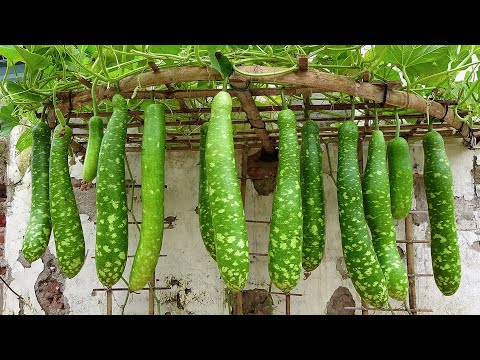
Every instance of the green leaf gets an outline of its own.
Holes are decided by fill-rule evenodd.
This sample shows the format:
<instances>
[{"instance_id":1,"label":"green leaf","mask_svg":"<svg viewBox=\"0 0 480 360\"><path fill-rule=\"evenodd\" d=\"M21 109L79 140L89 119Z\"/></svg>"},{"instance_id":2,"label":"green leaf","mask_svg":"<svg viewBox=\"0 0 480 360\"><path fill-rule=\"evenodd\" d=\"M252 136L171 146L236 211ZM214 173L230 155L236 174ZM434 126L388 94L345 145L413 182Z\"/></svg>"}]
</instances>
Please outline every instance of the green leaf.
<instances>
[{"instance_id":1,"label":"green leaf","mask_svg":"<svg viewBox=\"0 0 480 360\"><path fill-rule=\"evenodd\" d=\"M31 128L28 128L27 130L20 135L17 141L16 145L16 149L20 152L32 146L33 139L32 136L32 132Z\"/></svg>"},{"instance_id":2,"label":"green leaf","mask_svg":"<svg viewBox=\"0 0 480 360\"><path fill-rule=\"evenodd\" d=\"M5 136L9 134L12 129L16 126L20 124L18 117L12 115L12 111L13 112L15 107L14 104L10 104L5 106L0 107L0 136Z\"/></svg>"},{"instance_id":3,"label":"green leaf","mask_svg":"<svg viewBox=\"0 0 480 360\"><path fill-rule=\"evenodd\" d=\"M420 77L420 78L436 74L441 72L447 69L447 64L443 67L441 67L435 63L422 63L410 67L406 69L406 71L411 81L413 81ZM444 74L442 75L434 76L426 80L423 84L427 86L440 86L444 81L448 79L449 74Z\"/></svg>"},{"instance_id":4,"label":"green leaf","mask_svg":"<svg viewBox=\"0 0 480 360\"><path fill-rule=\"evenodd\" d=\"M19 46L15 45L14 46L17 51L22 57L27 65L33 70L43 69L49 65L49 61L43 56L33 53L32 53L27 50Z\"/></svg>"},{"instance_id":5,"label":"green leaf","mask_svg":"<svg viewBox=\"0 0 480 360\"><path fill-rule=\"evenodd\" d=\"M178 54L181 50L181 45L150 45L149 47L149 51L158 54Z\"/></svg>"},{"instance_id":6,"label":"green leaf","mask_svg":"<svg viewBox=\"0 0 480 360\"><path fill-rule=\"evenodd\" d=\"M178 54L181 50L181 45L150 45L149 47L149 51L158 54L174 54L174 55ZM166 65L171 65L174 63L173 60L169 59L165 59L162 61L164 61Z\"/></svg>"},{"instance_id":7,"label":"green leaf","mask_svg":"<svg viewBox=\"0 0 480 360\"><path fill-rule=\"evenodd\" d=\"M392 63L393 66L400 65L405 68L422 63L441 61L443 57L447 56L448 49L447 46L441 45L389 45L384 57L384 61ZM382 45L376 47L381 50Z\"/></svg>"},{"instance_id":8,"label":"green leaf","mask_svg":"<svg viewBox=\"0 0 480 360\"><path fill-rule=\"evenodd\" d=\"M230 62L227 57L226 57L218 51L213 51L213 49L209 49L209 56L211 64L212 67L219 71L223 78L229 77L233 72L233 68Z\"/></svg>"},{"instance_id":9,"label":"green leaf","mask_svg":"<svg viewBox=\"0 0 480 360\"><path fill-rule=\"evenodd\" d=\"M23 62L23 58L22 57L13 46L9 45L0 45L0 55L1 55L6 58L10 66L11 66L18 62Z\"/></svg>"},{"instance_id":10,"label":"green leaf","mask_svg":"<svg viewBox=\"0 0 480 360\"><path fill-rule=\"evenodd\" d=\"M13 100L24 99L29 101L38 102L42 102L42 97L34 93L24 89L22 86L15 82L11 81L6 81L5 86L7 90L11 96Z\"/></svg>"}]
</instances>

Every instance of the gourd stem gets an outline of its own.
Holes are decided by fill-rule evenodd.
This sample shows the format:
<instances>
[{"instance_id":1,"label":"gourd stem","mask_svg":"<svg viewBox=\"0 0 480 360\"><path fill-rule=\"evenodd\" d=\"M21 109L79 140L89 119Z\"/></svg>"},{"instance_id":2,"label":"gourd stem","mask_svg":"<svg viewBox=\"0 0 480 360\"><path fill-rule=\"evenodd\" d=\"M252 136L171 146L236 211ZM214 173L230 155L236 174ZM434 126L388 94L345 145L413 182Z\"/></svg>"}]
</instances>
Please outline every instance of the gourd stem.
<instances>
[{"instance_id":1,"label":"gourd stem","mask_svg":"<svg viewBox=\"0 0 480 360\"><path fill-rule=\"evenodd\" d=\"M225 78L223 82L223 86L222 91L226 91L227 90L227 86L229 79L230 78L226 77Z\"/></svg>"},{"instance_id":2,"label":"gourd stem","mask_svg":"<svg viewBox=\"0 0 480 360\"><path fill-rule=\"evenodd\" d=\"M350 96L351 102L351 121L354 121L355 117L355 106L354 97L352 96Z\"/></svg>"},{"instance_id":3,"label":"gourd stem","mask_svg":"<svg viewBox=\"0 0 480 360\"><path fill-rule=\"evenodd\" d=\"M92 100L92 104L93 112L94 116L98 116L98 110L99 112L98 105L96 94L96 87L98 79L99 78L95 78L92 84L91 92Z\"/></svg>"},{"instance_id":4,"label":"gourd stem","mask_svg":"<svg viewBox=\"0 0 480 360\"><path fill-rule=\"evenodd\" d=\"M400 121L398 113L395 108L396 129L396 133L395 136L397 138L399 138L400 134Z\"/></svg>"},{"instance_id":5,"label":"gourd stem","mask_svg":"<svg viewBox=\"0 0 480 360\"><path fill-rule=\"evenodd\" d=\"M288 109L288 107L286 101L284 89L284 87L282 87L281 90L282 109L284 110Z\"/></svg>"},{"instance_id":6,"label":"gourd stem","mask_svg":"<svg viewBox=\"0 0 480 360\"><path fill-rule=\"evenodd\" d=\"M379 125L378 112L376 107L374 108L375 122L375 130L379 130Z\"/></svg>"}]
</instances>

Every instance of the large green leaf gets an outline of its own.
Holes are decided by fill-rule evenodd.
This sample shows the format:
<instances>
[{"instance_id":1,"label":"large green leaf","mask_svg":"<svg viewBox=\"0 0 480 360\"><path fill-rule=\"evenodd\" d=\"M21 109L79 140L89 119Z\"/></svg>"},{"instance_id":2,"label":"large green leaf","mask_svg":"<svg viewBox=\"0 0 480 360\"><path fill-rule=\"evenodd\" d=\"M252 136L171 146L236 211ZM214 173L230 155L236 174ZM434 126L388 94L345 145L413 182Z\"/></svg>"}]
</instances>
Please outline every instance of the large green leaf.
<instances>
[{"instance_id":1,"label":"large green leaf","mask_svg":"<svg viewBox=\"0 0 480 360\"><path fill-rule=\"evenodd\" d=\"M14 104L8 104L8 105L0 107L0 136L5 136L9 134L12 129L16 126L20 124L18 117L12 115L12 111L13 112L15 107Z\"/></svg>"},{"instance_id":2,"label":"large green leaf","mask_svg":"<svg viewBox=\"0 0 480 360\"><path fill-rule=\"evenodd\" d=\"M227 57L223 55L220 51L218 51L212 50L215 48L210 48L209 51L209 56L211 64L212 67L219 71L223 78L229 77L233 72L233 68L230 62Z\"/></svg>"},{"instance_id":3,"label":"large green leaf","mask_svg":"<svg viewBox=\"0 0 480 360\"><path fill-rule=\"evenodd\" d=\"M27 50L19 46L15 45L14 46L17 51L22 57L26 64L33 70L43 69L49 65L49 61L43 56L33 53L32 53Z\"/></svg>"},{"instance_id":4,"label":"large green leaf","mask_svg":"<svg viewBox=\"0 0 480 360\"><path fill-rule=\"evenodd\" d=\"M13 99L15 100L20 99L22 99L35 102L40 102L42 101L42 97L38 95L23 88L22 86L15 82L11 81L6 81L5 86L8 91Z\"/></svg>"},{"instance_id":5,"label":"large green leaf","mask_svg":"<svg viewBox=\"0 0 480 360\"><path fill-rule=\"evenodd\" d=\"M32 144L33 140L32 136L32 132L31 128L28 128L27 130L20 135L17 141L16 145L16 149L20 152L33 145Z\"/></svg>"},{"instance_id":6,"label":"large green leaf","mask_svg":"<svg viewBox=\"0 0 480 360\"><path fill-rule=\"evenodd\" d=\"M6 58L10 66L11 66L18 62L23 62L23 58L22 57L14 47L15 46L7 45L0 45L0 55L1 55Z\"/></svg>"},{"instance_id":7,"label":"large green leaf","mask_svg":"<svg viewBox=\"0 0 480 360\"><path fill-rule=\"evenodd\" d=\"M179 53L182 49L181 45L150 45L149 47L149 51L158 54L171 54L175 55ZM171 65L174 63L173 60L169 59L165 59L162 61L164 61L166 65Z\"/></svg>"},{"instance_id":8,"label":"large green leaf","mask_svg":"<svg viewBox=\"0 0 480 360\"><path fill-rule=\"evenodd\" d=\"M448 49L446 45L389 45L384 55L384 60L393 64L391 65L400 65L405 68L422 63L440 61L447 55ZM376 47L381 50L382 45Z\"/></svg>"},{"instance_id":9,"label":"large green leaf","mask_svg":"<svg viewBox=\"0 0 480 360\"><path fill-rule=\"evenodd\" d=\"M407 73L411 81L421 80L424 77L431 76L428 80L420 82L424 85L429 86L439 86L445 82L448 79L449 75L448 73L441 74L437 76L432 76L440 73L447 69L447 64L439 65L435 62L433 63L423 63L415 65L410 67L405 70Z\"/></svg>"}]
</instances>

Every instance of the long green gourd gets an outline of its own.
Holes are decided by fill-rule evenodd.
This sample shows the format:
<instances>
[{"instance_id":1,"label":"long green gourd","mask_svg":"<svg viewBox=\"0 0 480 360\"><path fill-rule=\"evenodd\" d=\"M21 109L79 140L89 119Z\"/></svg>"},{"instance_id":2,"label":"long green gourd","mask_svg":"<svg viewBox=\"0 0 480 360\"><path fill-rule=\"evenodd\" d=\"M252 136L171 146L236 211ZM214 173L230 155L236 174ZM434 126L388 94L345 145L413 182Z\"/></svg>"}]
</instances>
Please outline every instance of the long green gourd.
<instances>
[{"instance_id":1,"label":"long green gourd","mask_svg":"<svg viewBox=\"0 0 480 360\"><path fill-rule=\"evenodd\" d=\"M437 131L430 131L422 138L424 153L424 179L431 233L431 255L434 278L438 288L445 296L453 295L459 287L461 278L461 263L456 225L452 175L442 136Z\"/></svg>"},{"instance_id":2,"label":"long green gourd","mask_svg":"<svg viewBox=\"0 0 480 360\"><path fill-rule=\"evenodd\" d=\"M370 238L364 212L362 188L358 166L357 148L359 132L356 124L352 121L346 121L340 126L338 134L339 143L338 147L337 196L343 253L347 269L353 284L360 297L374 307L381 308L389 306L387 284Z\"/></svg>"},{"instance_id":3,"label":"long green gourd","mask_svg":"<svg viewBox=\"0 0 480 360\"><path fill-rule=\"evenodd\" d=\"M390 208L390 190L388 172L386 160L386 145L383 133L379 130L374 130L369 143L367 159L363 182L363 197L365 217L371 232L373 245L379 262L387 282L388 292L391 297L400 301L405 300L408 290L408 279L405 267L401 259L397 249L395 228Z\"/></svg>"},{"instance_id":4,"label":"long green gourd","mask_svg":"<svg viewBox=\"0 0 480 360\"><path fill-rule=\"evenodd\" d=\"M136 291L142 289L150 279L155 269L159 257L162 244L164 228L164 192L165 174L164 170L166 135L164 106L160 104L149 104L144 111L144 127L142 141L141 163L142 173L142 186L141 190L142 202L142 220L139 243L135 255L129 279L129 290Z\"/></svg>"},{"instance_id":5,"label":"long green gourd","mask_svg":"<svg viewBox=\"0 0 480 360\"><path fill-rule=\"evenodd\" d=\"M241 291L246 283L249 271L249 250L243 206L236 170L232 123L231 121L232 101L230 94L225 91L220 91L213 99L211 107L211 116L208 129L206 147L206 158L209 200L215 237L216 257L218 268L225 285L232 291Z\"/></svg>"},{"instance_id":6,"label":"long green gourd","mask_svg":"<svg viewBox=\"0 0 480 360\"><path fill-rule=\"evenodd\" d=\"M393 218L398 220L405 218L411 209L413 194L413 168L411 163L408 142L403 138L399 136L400 131L400 120L396 113L397 129L395 138L389 141L387 146L388 168L390 190L391 210Z\"/></svg>"},{"instance_id":7,"label":"long green gourd","mask_svg":"<svg viewBox=\"0 0 480 360\"><path fill-rule=\"evenodd\" d=\"M295 114L284 105L284 109L279 112L278 117L279 135L278 166L270 226L268 254L268 268L270 277L274 285L285 293L290 292L297 284L301 275L302 263L303 224L302 213L302 200L300 182L300 160L299 156Z\"/></svg>"},{"instance_id":8,"label":"long green gourd","mask_svg":"<svg viewBox=\"0 0 480 360\"><path fill-rule=\"evenodd\" d=\"M214 230L212 220L212 216L209 202L208 193L206 154L206 145L209 122L205 122L201 127L200 132L200 161L199 184L198 207L199 225L202 239L206 249L212 258L216 261L216 252Z\"/></svg>"},{"instance_id":9,"label":"long green gourd","mask_svg":"<svg viewBox=\"0 0 480 360\"><path fill-rule=\"evenodd\" d=\"M58 124L55 128L52 139L50 156L49 171L49 190L51 219L56 249L56 253L61 270L67 278L72 278L78 274L84 264L85 256L85 245L82 227L69 172L68 155L68 151L73 132L71 128L67 125Z\"/></svg>"},{"instance_id":10,"label":"long green gourd","mask_svg":"<svg viewBox=\"0 0 480 360\"><path fill-rule=\"evenodd\" d=\"M317 268L322 260L324 251L326 234L325 221L325 210L323 180L322 153L319 138L319 129L315 122L311 120L307 120L301 128L302 140L300 155L300 168L302 200L303 224L302 265L305 271L311 272Z\"/></svg>"},{"instance_id":11,"label":"long green gourd","mask_svg":"<svg viewBox=\"0 0 480 360\"><path fill-rule=\"evenodd\" d=\"M97 170L99 154L101 143L103 136L103 119L98 116L92 116L89 121L89 128L88 143L84 162L83 175L83 179L86 183L94 180L97 174Z\"/></svg>"},{"instance_id":12,"label":"long green gourd","mask_svg":"<svg viewBox=\"0 0 480 360\"><path fill-rule=\"evenodd\" d=\"M88 143L84 161L83 174L83 179L86 183L94 180L97 174L98 162L99 154L104 131L102 118L98 116L98 111L96 85L98 80L96 77L93 82L91 91L92 101L92 105L94 114L89 120Z\"/></svg>"},{"instance_id":13,"label":"long green gourd","mask_svg":"<svg viewBox=\"0 0 480 360\"><path fill-rule=\"evenodd\" d=\"M49 186L49 172L50 142L51 133L50 129L44 121L41 121L32 128L32 151L31 155L32 161L31 169L32 183L32 201L29 221L22 245L22 252L26 260L31 263L38 259L44 254L49 242L52 227L50 213Z\"/></svg>"},{"instance_id":14,"label":"long green gourd","mask_svg":"<svg viewBox=\"0 0 480 360\"><path fill-rule=\"evenodd\" d=\"M96 267L98 278L103 285L108 288L114 285L122 276L126 263L128 247L128 216L127 199L125 185L125 146L127 130L128 112L127 103L121 95L115 94L112 99L113 111L101 143L98 164L96 191L97 222L96 227Z\"/></svg>"}]
</instances>

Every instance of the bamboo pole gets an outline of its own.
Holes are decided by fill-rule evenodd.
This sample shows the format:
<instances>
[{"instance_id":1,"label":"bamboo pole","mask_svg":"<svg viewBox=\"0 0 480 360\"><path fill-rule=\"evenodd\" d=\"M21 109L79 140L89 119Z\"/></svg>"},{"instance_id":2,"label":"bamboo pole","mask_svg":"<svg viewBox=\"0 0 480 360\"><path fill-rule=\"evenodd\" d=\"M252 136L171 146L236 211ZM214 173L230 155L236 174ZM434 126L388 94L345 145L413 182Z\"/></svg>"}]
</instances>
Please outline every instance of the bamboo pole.
<instances>
[{"instance_id":1,"label":"bamboo pole","mask_svg":"<svg viewBox=\"0 0 480 360\"><path fill-rule=\"evenodd\" d=\"M154 315L155 313L155 300L153 292L155 287L155 271L154 271L150 280L151 291L149 291L149 306L148 311L149 315Z\"/></svg>"},{"instance_id":2,"label":"bamboo pole","mask_svg":"<svg viewBox=\"0 0 480 360\"><path fill-rule=\"evenodd\" d=\"M290 293L287 293L286 296L285 301L286 311L286 315L290 315L291 309Z\"/></svg>"},{"instance_id":3,"label":"bamboo pole","mask_svg":"<svg viewBox=\"0 0 480 360\"><path fill-rule=\"evenodd\" d=\"M248 161L248 152L249 148L247 144L244 143L242 146L242 151L241 174L241 182L240 186L241 196L243 204L244 210L245 212L246 202L246 183L247 179ZM240 290L236 295L236 315L243 315L243 294Z\"/></svg>"},{"instance_id":4,"label":"bamboo pole","mask_svg":"<svg viewBox=\"0 0 480 360\"><path fill-rule=\"evenodd\" d=\"M409 213L405 219L406 248L407 272L409 285L408 289L409 305L412 314L416 314L415 310L417 306L416 301L416 280L415 276L409 276L411 275L415 275L415 260L413 244L413 216Z\"/></svg>"},{"instance_id":5,"label":"bamboo pole","mask_svg":"<svg viewBox=\"0 0 480 360\"><path fill-rule=\"evenodd\" d=\"M243 84L250 82L272 84L294 85L318 89L321 92L340 92L380 103L385 99L386 104L403 108L414 109L426 114L427 102L423 97L412 93L386 88L378 84L366 82L358 82L350 77L323 72L313 69L270 76L264 75L283 71L285 68L279 68L254 65L256 66L240 66L239 70L252 75L233 74L230 78L230 83ZM163 69L130 76L121 80L119 84L120 91L133 91L138 88L156 85L164 85L168 83L188 82L201 80L216 81L221 81L222 77L216 70L210 67L185 66L181 67ZM456 129L460 129L466 142L470 144L471 130L467 124L460 121L456 118L453 109L447 108L437 101L431 101L429 109L430 116L442 119ZM91 102L91 91L83 91L71 94L71 104L74 109L80 107ZM114 87L98 86L96 90L98 100L112 97L115 92Z\"/></svg>"},{"instance_id":6,"label":"bamboo pole","mask_svg":"<svg viewBox=\"0 0 480 360\"><path fill-rule=\"evenodd\" d=\"M358 159L358 163L360 179L362 180L363 178L364 157L363 156L363 137L359 135L358 148L357 146ZM368 315L368 303L366 302L362 299L361 301L362 307L362 315Z\"/></svg>"},{"instance_id":7,"label":"bamboo pole","mask_svg":"<svg viewBox=\"0 0 480 360\"><path fill-rule=\"evenodd\" d=\"M106 292L107 304L107 315L112 315L112 289L108 289Z\"/></svg>"}]
</instances>

